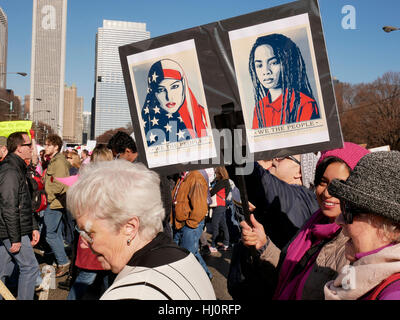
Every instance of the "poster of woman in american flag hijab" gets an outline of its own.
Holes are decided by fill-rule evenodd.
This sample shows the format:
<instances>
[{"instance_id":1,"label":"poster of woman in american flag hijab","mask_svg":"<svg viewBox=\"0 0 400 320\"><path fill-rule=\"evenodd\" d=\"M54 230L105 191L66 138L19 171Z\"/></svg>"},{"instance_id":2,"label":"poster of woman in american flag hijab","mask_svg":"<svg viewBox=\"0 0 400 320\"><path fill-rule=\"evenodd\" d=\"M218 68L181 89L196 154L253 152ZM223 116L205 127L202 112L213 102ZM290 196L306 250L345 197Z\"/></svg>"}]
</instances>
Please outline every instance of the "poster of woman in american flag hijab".
<instances>
[{"instance_id":1,"label":"poster of woman in american flag hijab","mask_svg":"<svg viewBox=\"0 0 400 320\"><path fill-rule=\"evenodd\" d=\"M212 158L216 154L202 81L194 40L189 40L177 44L155 49L129 56L128 60L136 103L149 165L160 166Z\"/></svg>"}]
</instances>

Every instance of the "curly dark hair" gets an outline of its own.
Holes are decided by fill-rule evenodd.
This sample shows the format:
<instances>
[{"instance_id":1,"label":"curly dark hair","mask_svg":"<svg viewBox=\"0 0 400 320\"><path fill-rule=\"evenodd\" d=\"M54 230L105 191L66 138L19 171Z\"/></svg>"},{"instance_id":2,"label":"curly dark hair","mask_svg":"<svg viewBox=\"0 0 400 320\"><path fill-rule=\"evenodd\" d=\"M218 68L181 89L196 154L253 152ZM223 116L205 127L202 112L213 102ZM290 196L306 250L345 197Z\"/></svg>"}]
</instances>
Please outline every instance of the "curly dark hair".
<instances>
[{"instance_id":1,"label":"curly dark hair","mask_svg":"<svg viewBox=\"0 0 400 320\"><path fill-rule=\"evenodd\" d=\"M62 148L63 144L63 141L61 137L56 134L50 134L50 135L46 137L46 142L54 146L58 146L58 152L60 152Z\"/></svg>"},{"instance_id":2,"label":"curly dark hair","mask_svg":"<svg viewBox=\"0 0 400 320\"><path fill-rule=\"evenodd\" d=\"M136 144L133 138L125 132L121 131L119 131L111 137L106 147L118 153L124 153L126 148L130 149L133 153L137 152L137 149Z\"/></svg>"}]
</instances>

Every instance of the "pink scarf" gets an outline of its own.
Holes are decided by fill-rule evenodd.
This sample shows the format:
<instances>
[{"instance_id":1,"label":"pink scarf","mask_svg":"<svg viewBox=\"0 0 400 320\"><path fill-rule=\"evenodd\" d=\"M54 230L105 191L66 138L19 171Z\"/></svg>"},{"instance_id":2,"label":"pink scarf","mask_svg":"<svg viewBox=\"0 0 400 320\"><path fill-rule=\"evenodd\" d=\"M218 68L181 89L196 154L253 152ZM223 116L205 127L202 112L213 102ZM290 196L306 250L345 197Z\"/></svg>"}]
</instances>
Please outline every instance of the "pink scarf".
<instances>
[{"instance_id":1,"label":"pink scarf","mask_svg":"<svg viewBox=\"0 0 400 320\"><path fill-rule=\"evenodd\" d=\"M286 300L301 299L303 287L306 280L319 252L318 252L312 257L303 271L292 279L291 276L294 269L297 264L311 247L317 244L324 239L332 239L340 228L340 226L335 223L326 223L327 217L323 215L322 211L319 208L306 223L296 237L289 246L284 260L280 269L278 283L273 299L276 300Z\"/></svg>"}]
</instances>

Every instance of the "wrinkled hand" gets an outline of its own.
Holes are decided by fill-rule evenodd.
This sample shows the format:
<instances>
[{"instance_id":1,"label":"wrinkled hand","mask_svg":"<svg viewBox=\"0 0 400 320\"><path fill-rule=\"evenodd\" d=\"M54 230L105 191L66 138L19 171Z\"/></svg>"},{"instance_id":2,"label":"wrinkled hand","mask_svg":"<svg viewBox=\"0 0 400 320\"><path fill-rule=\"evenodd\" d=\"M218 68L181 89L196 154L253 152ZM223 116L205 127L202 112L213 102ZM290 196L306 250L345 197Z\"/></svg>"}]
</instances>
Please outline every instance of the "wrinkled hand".
<instances>
[{"instance_id":1,"label":"wrinkled hand","mask_svg":"<svg viewBox=\"0 0 400 320\"><path fill-rule=\"evenodd\" d=\"M20 250L21 246L21 242L17 242L19 243L12 243L12 245L9 251L11 252L9 253L18 253Z\"/></svg>"},{"instance_id":2,"label":"wrinkled hand","mask_svg":"<svg viewBox=\"0 0 400 320\"><path fill-rule=\"evenodd\" d=\"M33 247L39 242L40 238L40 234L38 230L33 230L32 235L32 239L30 243L31 243L32 247Z\"/></svg>"},{"instance_id":3,"label":"wrinkled hand","mask_svg":"<svg viewBox=\"0 0 400 320\"><path fill-rule=\"evenodd\" d=\"M253 214L250 215L250 220L253 225L252 229L245 220L240 223L240 226L242 227L242 231L241 238L243 243L248 247L253 246L257 249L259 249L267 243L267 237L263 227L255 218Z\"/></svg>"}]
</instances>

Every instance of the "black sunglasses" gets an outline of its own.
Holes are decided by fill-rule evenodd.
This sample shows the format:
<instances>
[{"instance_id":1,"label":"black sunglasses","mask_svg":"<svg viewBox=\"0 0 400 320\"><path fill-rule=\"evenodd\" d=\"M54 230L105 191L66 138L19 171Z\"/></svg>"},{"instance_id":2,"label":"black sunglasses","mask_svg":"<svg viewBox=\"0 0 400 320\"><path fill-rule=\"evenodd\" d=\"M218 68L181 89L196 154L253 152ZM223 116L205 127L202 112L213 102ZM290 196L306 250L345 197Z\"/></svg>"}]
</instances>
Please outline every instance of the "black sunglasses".
<instances>
[{"instance_id":1,"label":"black sunglasses","mask_svg":"<svg viewBox=\"0 0 400 320\"><path fill-rule=\"evenodd\" d=\"M351 204L343 200L341 200L340 205L341 210L344 220L346 224L352 224L354 216L361 215L359 214L365 213L365 210L363 210L354 206L350 205Z\"/></svg>"},{"instance_id":2,"label":"black sunglasses","mask_svg":"<svg viewBox=\"0 0 400 320\"><path fill-rule=\"evenodd\" d=\"M27 143L25 144L21 144L21 146L30 146L28 147L32 146L32 143Z\"/></svg>"},{"instance_id":3,"label":"black sunglasses","mask_svg":"<svg viewBox=\"0 0 400 320\"><path fill-rule=\"evenodd\" d=\"M281 161L285 159L289 159L293 161L299 165L301 165L301 162L294 157L292 156L287 156L285 157L281 157L275 158L276 160Z\"/></svg>"}]
</instances>

